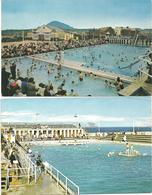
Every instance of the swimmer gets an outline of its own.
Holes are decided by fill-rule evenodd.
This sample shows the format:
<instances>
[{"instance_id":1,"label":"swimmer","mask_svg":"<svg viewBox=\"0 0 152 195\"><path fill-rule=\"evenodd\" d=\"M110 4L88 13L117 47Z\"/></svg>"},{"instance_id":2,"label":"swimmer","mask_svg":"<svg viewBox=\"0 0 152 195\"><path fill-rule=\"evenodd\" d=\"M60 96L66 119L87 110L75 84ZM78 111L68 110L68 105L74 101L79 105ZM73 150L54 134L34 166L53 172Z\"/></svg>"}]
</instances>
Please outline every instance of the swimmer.
<instances>
[{"instance_id":1,"label":"swimmer","mask_svg":"<svg viewBox=\"0 0 152 195\"><path fill-rule=\"evenodd\" d=\"M83 74L84 73L80 72L79 77L79 81L83 81Z\"/></svg>"},{"instance_id":2,"label":"swimmer","mask_svg":"<svg viewBox=\"0 0 152 195\"><path fill-rule=\"evenodd\" d=\"M110 152L106 155L109 157L113 156L114 154L114 152Z\"/></svg>"},{"instance_id":3,"label":"swimmer","mask_svg":"<svg viewBox=\"0 0 152 195\"><path fill-rule=\"evenodd\" d=\"M27 70L27 77L29 78L30 75L29 70L28 68Z\"/></svg>"},{"instance_id":4,"label":"swimmer","mask_svg":"<svg viewBox=\"0 0 152 195\"><path fill-rule=\"evenodd\" d=\"M19 69L17 69L17 77L18 79L21 75L21 73Z\"/></svg>"},{"instance_id":5,"label":"swimmer","mask_svg":"<svg viewBox=\"0 0 152 195\"><path fill-rule=\"evenodd\" d=\"M109 81L105 80L105 85L108 86L108 82Z\"/></svg>"},{"instance_id":6,"label":"swimmer","mask_svg":"<svg viewBox=\"0 0 152 195\"><path fill-rule=\"evenodd\" d=\"M78 96L78 94L73 91L75 90L71 89L71 91L69 95L70 96Z\"/></svg>"},{"instance_id":7,"label":"swimmer","mask_svg":"<svg viewBox=\"0 0 152 195\"><path fill-rule=\"evenodd\" d=\"M48 75L51 73L49 69L47 73L48 73Z\"/></svg>"}]
</instances>

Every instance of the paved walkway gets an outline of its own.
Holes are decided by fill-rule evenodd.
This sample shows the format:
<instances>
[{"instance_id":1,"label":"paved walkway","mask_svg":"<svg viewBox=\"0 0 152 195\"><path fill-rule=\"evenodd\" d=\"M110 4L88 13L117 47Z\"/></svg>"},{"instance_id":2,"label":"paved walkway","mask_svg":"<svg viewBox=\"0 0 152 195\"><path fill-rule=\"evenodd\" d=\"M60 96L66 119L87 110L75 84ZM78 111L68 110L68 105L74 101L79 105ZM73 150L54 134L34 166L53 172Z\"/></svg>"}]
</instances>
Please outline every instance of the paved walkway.
<instances>
[{"instance_id":1,"label":"paved walkway","mask_svg":"<svg viewBox=\"0 0 152 195\"><path fill-rule=\"evenodd\" d=\"M119 92L119 95L124 96L130 96L137 92L138 90L143 89L147 94L148 96L148 94L152 96L152 84L148 83L145 82L147 78L147 76L145 75L141 76L143 77L138 77L135 81L123 89Z\"/></svg>"},{"instance_id":2,"label":"paved walkway","mask_svg":"<svg viewBox=\"0 0 152 195\"><path fill-rule=\"evenodd\" d=\"M42 174L42 179L40 179L40 181L35 185L30 185L25 187L21 187L17 189L12 191L13 192L7 192L6 195L64 195L66 194L64 190L59 186L57 186L57 184L52 178L51 179L49 175L44 174L43 176Z\"/></svg>"},{"instance_id":3,"label":"paved walkway","mask_svg":"<svg viewBox=\"0 0 152 195\"><path fill-rule=\"evenodd\" d=\"M82 67L83 61L82 63L80 62L68 60L64 60L64 63L63 61L62 66L67 67L65 68L70 68L75 70L80 71L87 73L91 73L91 72L96 75L100 77L108 79L114 80L118 79L116 78L118 77L122 78L120 79L127 83L131 83L133 82L133 78L131 78L131 77L118 74L109 72L101 71L101 70L99 71L91 68L87 68L83 66ZM53 64L58 65L58 62L53 60L43 59L38 57L28 56L27 57L29 58L45 62Z\"/></svg>"}]
</instances>

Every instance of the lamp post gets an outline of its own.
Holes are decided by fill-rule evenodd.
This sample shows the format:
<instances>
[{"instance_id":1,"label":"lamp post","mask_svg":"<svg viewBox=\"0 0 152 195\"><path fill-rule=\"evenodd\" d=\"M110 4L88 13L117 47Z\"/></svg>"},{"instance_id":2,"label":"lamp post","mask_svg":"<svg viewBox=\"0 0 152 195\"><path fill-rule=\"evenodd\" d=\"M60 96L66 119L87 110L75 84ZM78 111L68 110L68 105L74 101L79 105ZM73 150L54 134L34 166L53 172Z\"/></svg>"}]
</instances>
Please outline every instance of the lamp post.
<instances>
[{"instance_id":1,"label":"lamp post","mask_svg":"<svg viewBox=\"0 0 152 195\"><path fill-rule=\"evenodd\" d=\"M78 115L76 114L75 113L74 118L78 118ZM79 127L79 125L75 125L78 127Z\"/></svg>"},{"instance_id":2,"label":"lamp post","mask_svg":"<svg viewBox=\"0 0 152 195\"><path fill-rule=\"evenodd\" d=\"M23 43L25 39L25 35L23 30L22 32L22 39Z\"/></svg>"}]
</instances>

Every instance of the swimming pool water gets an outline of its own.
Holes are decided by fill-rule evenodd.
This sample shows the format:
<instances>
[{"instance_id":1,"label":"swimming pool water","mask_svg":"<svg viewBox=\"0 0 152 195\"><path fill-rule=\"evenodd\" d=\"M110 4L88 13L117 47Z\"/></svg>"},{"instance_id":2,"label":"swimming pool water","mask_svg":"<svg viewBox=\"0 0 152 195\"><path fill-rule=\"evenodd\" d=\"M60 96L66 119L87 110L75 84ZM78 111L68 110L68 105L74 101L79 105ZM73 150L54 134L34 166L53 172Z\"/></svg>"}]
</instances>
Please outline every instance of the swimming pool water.
<instances>
[{"instance_id":1,"label":"swimming pool water","mask_svg":"<svg viewBox=\"0 0 152 195\"><path fill-rule=\"evenodd\" d=\"M121 69L118 67L124 67L138 60L138 57L146 52L147 48L145 47L138 47L122 45L112 44L106 44L104 45L94 46L81 48L71 49L64 51L64 58L69 60L73 60L81 62L87 67L116 73L128 76L133 76L137 74L138 68L145 65L144 62L139 62L130 68L125 69ZM47 83L52 83L54 87L55 93L58 87L60 86L64 79L66 80L64 88L67 92L68 96L73 88L75 94L81 96L114 96L118 95L116 88L112 83L109 87L105 83L105 79L101 79L101 78L88 75L84 77L83 82L79 81L79 74L77 71L67 68L62 68L61 75L64 75L59 79L54 79L57 74L57 69L55 65L51 69L51 74L48 75L47 70L48 63L40 61L35 60L34 63L36 63L36 67L30 76L34 77L37 85L40 83L49 84ZM20 70L23 77L27 76L27 69L29 69L32 64L32 60L24 56L22 59L15 62L17 66ZM49 52L49 53L38 54L34 56L49 60L54 60L56 52ZM15 60L11 60L12 63ZM68 72L69 76L66 76ZM3 63L6 61L4 59Z\"/></svg>"},{"instance_id":2,"label":"swimming pool water","mask_svg":"<svg viewBox=\"0 0 152 195\"><path fill-rule=\"evenodd\" d=\"M140 56L146 53L147 47L140 47L124 45L116 44L105 44L103 45L93 46L66 50L64 53L64 58L66 59L78 61L83 63L86 67L90 68L94 68L94 69L107 71L116 73L128 76L134 76L137 72L139 68L140 67L146 65L145 63L140 61L134 65L130 68L120 69L127 66L137 61L139 56ZM54 52L46 54L39 54L40 57L45 57L45 59L54 59L56 53Z\"/></svg>"},{"instance_id":3,"label":"swimming pool water","mask_svg":"<svg viewBox=\"0 0 152 195\"><path fill-rule=\"evenodd\" d=\"M134 148L140 152L142 156L127 158L129 157L122 157L118 156L108 157L107 154L109 152L119 152L125 150L125 145L109 144L86 144L88 145L66 146L33 146L33 150L39 152L45 161L47 161L53 165L69 178L77 184L80 188L80 193L84 194L115 193L147 193L152 191L152 181L151 146L135 146Z\"/></svg>"},{"instance_id":4,"label":"swimming pool water","mask_svg":"<svg viewBox=\"0 0 152 195\"><path fill-rule=\"evenodd\" d=\"M58 87L60 86L64 79L66 80L65 85L63 89L67 90L67 95L69 95L72 88L77 95L82 96L89 96L87 95L96 96L115 96L117 95L117 91L115 87L110 87L106 86L104 80L98 77L90 76L84 76L84 80L83 81L79 81L79 73L76 71L68 68L64 68L62 67L61 71L61 75L63 75L64 76L59 79L54 79L57 74L57 69L55 64L51 69L51 74L48 75L48 67L47 69L48 63L40 61L34 61L35 64L36 62L36 69L33 70L32 74L30 74L30 77L34 77L34 79L37 85L40 83L48 84L49 82L53 84L55 92L56 92ZM29 69L32 64L32 60L30 58L24 57L20 60L16 61L17 68L19 68L21 72L21 76L23 77L27 77L27 69ZM66 76L68 72L69 76ZM74 84L71 82L74 81ZM11 60L12 62L15 60Z\"/></svg>"}]
</instances>

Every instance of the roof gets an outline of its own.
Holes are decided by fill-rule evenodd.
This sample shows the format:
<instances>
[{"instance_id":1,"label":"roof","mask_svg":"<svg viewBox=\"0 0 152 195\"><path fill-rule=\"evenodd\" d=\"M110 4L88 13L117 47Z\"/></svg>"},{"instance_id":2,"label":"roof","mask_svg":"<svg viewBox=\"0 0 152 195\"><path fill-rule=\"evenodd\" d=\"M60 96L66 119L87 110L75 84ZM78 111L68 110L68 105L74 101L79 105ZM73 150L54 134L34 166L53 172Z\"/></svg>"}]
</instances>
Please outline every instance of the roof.
<instances>
[{"instance_id":1,"label":"roof","mask_svg":"<svg viewBox=\"0 0 152 195\"><path fill-rule=\"evenodd\" d=\"M22 122L14 123L2 122L2 127L6 127L19 128L41 128L42 126L46 126L50 128L75 128L76 126L72 124L59 124L43 123L40 124L36 123L20 123Z\"/></svg>"},{"instance_id":2,"label":"roof","mask_svg":"<svg viewBox=\"0 0 152 195\"><path fill-rule=\"evenodd\" d=\"M43 26L39 26L35 31L36 32L48 33L53 32L59 32L57 31L63 32L63 30L56 27L50 27L46 25L41 25Z\"/></svg>"}]
</instances>

